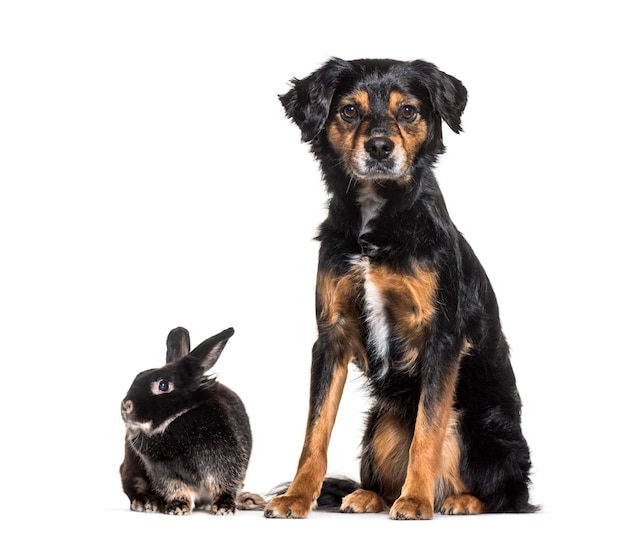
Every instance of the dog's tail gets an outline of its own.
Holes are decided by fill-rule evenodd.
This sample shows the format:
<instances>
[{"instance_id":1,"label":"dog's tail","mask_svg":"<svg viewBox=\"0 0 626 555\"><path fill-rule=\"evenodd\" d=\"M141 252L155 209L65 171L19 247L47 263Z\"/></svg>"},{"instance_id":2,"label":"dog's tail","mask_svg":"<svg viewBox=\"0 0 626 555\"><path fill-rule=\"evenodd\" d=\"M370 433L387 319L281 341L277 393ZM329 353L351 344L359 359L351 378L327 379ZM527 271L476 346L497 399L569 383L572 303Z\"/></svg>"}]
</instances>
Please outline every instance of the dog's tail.
<instances>
[{"instance_id":1,"label":"dog's tail","mask_svg":"<svg viewBox=\"0 0 626 555\"><path fill-rule=\"evenodd\" d=\"M323 482L320 494L317 500L317 509L325 511L338 511L341 506L343 498L361 487L359 483L347 477L333 476L326 476ZM285 494L291 483L292 482L285 482L273 488L266 496L270 498Z\"/></svg>"}]
</instances>

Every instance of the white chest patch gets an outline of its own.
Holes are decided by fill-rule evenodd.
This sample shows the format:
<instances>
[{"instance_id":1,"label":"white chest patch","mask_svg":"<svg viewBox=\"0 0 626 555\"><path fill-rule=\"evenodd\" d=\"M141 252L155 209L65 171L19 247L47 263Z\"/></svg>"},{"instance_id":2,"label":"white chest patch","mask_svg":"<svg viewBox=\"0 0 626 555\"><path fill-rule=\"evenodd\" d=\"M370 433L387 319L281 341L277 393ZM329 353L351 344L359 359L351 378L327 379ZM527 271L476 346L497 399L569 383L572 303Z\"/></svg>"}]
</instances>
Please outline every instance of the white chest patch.
<instances>
[{"instance_id":1,"label":"white chest patch","mask_svg":"<svg viewBox=\"0 0 626 555\"><path fill-rule=\"evenodd\" d=\"M366 341L372 357L372 362L376 369L376 376L383 377L389 369L389 341L390 329L383 296L371 277L370 270L370 261L368 256L363 255L355 258L353 264L361 269L363 273L364 305L367 334ZM378 214L387 200L381 198L375 191L373 186L365 186L359 191L358 200L361 207L362 222L360 234L362 235L371 231L371 222Z\"/></svg>"},{"instance_id":2,"label":"white chest patch","mask_svg":"<svg viewBox=\"0 0 626 555\"><path fill-rule=\"evenodd\" d=\"M374 356L377 376L383 376L387 373L389 366L389 324L385 308L384 300L379 290L371 278L369 270L369 261L364 261L364 299L365 315L367 331L367 342Z\"/></svg>"},{"instance_id":3,"label":"white chest patch","mask_svg":"<svg viewBox=\"0 0 626 555\"><path fill-rule=\"evenodd\" d=\"M140 433L144 433L146 436L151 437L157 434L163 433L172 422L189 411L195 406L182 410L163 422L158 427L154 427L153 421L137 422L127 422L127 428L133 437Z\"/></svg>"}]
</instances>

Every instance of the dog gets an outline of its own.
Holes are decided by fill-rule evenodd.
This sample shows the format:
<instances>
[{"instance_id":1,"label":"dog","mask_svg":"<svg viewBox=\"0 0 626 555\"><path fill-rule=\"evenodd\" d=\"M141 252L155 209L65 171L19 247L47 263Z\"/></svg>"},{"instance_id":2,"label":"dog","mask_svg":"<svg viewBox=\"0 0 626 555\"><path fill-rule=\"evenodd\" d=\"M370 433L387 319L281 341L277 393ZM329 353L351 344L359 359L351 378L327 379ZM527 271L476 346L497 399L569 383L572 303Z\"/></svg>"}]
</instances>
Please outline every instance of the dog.
<instances>
[{"instance_id":1,"label":"dog","mask_svg":"<svg viewBox=\"0 0 626 555\"><path fill-rule=\"evenodd\" d=\"M300 128L301 137L319 163L329 196L327 216L319 229L319 257L316 290L317 337L312 352L310 403L305 438L295 477L281 495L274 496L263 510L267 518L305 518L324 494L324 485L337 486L337 481L326 479L328 446L350 363L354 363L364 375L372 402L366 418L360 463L360 483L349 482L338 510L353 513L388 511L393 520L429 520L437 513L449 515L495 512L534 512L540 508L529 502L531 460L529 448L521 429L521 402L500 320L496 297L484 270L470 246L452 222L432 169L443 150L442 121L456 133L462 132L461 120L468 94L462 82L428 62L379 59L344 60L333 57L307 78L291 80L289 92L279 97L288 118Z\"/></svg>"}]
</instances>

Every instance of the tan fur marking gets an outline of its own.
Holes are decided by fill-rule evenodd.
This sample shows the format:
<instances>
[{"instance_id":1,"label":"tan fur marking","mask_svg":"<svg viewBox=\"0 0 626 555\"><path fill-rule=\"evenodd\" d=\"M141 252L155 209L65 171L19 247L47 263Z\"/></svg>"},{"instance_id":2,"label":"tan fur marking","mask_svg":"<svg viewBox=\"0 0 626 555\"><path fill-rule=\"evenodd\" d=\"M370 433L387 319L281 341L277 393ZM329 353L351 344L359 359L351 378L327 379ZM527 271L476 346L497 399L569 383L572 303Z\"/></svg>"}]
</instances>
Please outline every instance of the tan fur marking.
<instances>
[{"instance_id":1,"label":"tan fur marking","mask_svg":"<svg viewBox=\"0 0 626 555\"><path fill-rule=\"evenodd\" d=\"M389 311L394 325L394 332L400 337L403 344L403 356L399 363L403 368L411 368L415 366L423 346L424 334L431 322L436 312L435 300L438 284L437 272L421 269L416 266L412 274L404 275L393 272L383 266L375 266L370 269L370 278L384 298L386 307Z\"/></svg>"},{"instance_id":2,"label":"tan fur marking","mask_svg":"<svg viewBox=\"0 0 626 555\"><path fill-rule=\"evenodd\" d=\"M481 500L470 494L462 494L458 495L453 495L446 499L442 506L441 511L442 514L455 515L474 515L486 512L486 506Z\"/></svg>"},{"instance_id":3,"label":"tan fur marking","mask_svg":"<svg viewBox=\"0 0 626 555\"><path fill-rule=\"evenodd\" d=\"M363 283L363 277L359 269L355 268L347 274L338 278L331 272L318 271L316 292L320 313L318 317L318 321L328 336L334 356L340 358L347 357L349 361L356 357L360 366L366 365L364 348L361 340L362 336L362 323L360 318L356 301L361 294Z\"/></svg>"},{"instance_id":4,"label":"tan fur marking","mask_svg":"<svg viewBox=\"0 0 626 555\"><path fill-rule=\"evenodd\" d=\"M369 95L366 90L362 90L356 92L352 97L346 98L343 104L353 104L358 107L362 114L367 114L369 111Z\"/></svg>"},{"instance_id":5,"label":"tan fur marking","mask_svg":"<svg viewBox=\"0 0 626 555\"><path fill-rule=\"evenodd\" d=\"M382 512L385 506L385 502L382 497L372 491L361 489L357 489L343 499L340 510L341 512L358 513L375 513Z\"/></svg>"},{"instance_id":6,"label":"tan fur marking","mask_svg":"<svg viewBox=\"0 0 626 555\"><path fill-rule=\"evenodd\" d=\"M407 105L413 106L418 109L418 114L415 120L409 123L397 125L397 133L391 137L395 144L395 147L403 149L406 153L406 166L405 171L407 171L420 150L427 137L428 131L428 126L426 120L422 118L419 112L421 107L419 101L413 97L408 96L396 91L391 91L389 98L389 117L396 121L401 107ZM410 180L410 175L406 174L406 180Z\"/></svg>"},{"instance_id":7,"label":"tan fur marking","mask_svg":"<svg viewBox=\"0 0 626 555\"><path fill-rule=\"evenodd\" d=\"M331 144L340 155L343 161L349 167L356 148L355 143L358 137L360 126L345 121L339 113L329 121L327 129L327 135ZM369 109L369 96L367 91L361 90L350 96L343 98L339 104L339 111L343 107L350 105L356 106L360 114L364 115L368 113Z\"/></svg>"},{"instance_id":8,"label":"tan fur marking","mask_svg":"<svg viewBox=\"0 0 626 555\"><path fill-rule=\"evenodd\" d=\"M448 380L441 393L441 397L436 406L431 406L427 412L422 396L420 400L413 439L409 453L409 460L406 477L401 494L392 507L390 514L391 518L398 519L410 518L425 519L432 519L434 510L435 486L441 471L443 458L443 446L452 412L453 400L459 365L458 361L454 368L450 368Z\"/></svg>"},{"instance_id":9,"label":"tan fur marking","mask_svg":"<svg viewBox=\"0 0 626 555\"><path fill-rule=\"evenodd\" d=\"M329 390L318 417L308 426L296 475L284 498L296 497L306 506L291 508L293 517L305 517L319 495L322 481L327 469L327 454L330 438L347 375L348 360L343 360L335 366Z\"/></svg>"},{"instance_id":10,"label":"tan fur marking","mask_svg":"<svg viewBox=\"0 0 626 555\"><path fill-rule=\"evenodd\" d=\"M354 300L358 294L359 289L362 284L362 280L354 271L348 274L338 278L331 272L318 272L316 292L321 311L320 318L328 330L336 327L340 327L350 318L356 318L356 309L354 305Z\"/></svg>"},{"instance_id":11,"label":"tan fur marking","mask_svg":"<svg viewBox=\"0 0 626 555\"><path fill-rule=\"evenodd\" d=\"M428 128L425 118L424 120L419 112L421 108L419 101L413 97L408 96L396 91L391 91L389 99L390 117L396 118L399 111L402 106L409 105L413 106L419 111L416 119L405 127L400 126L400 133L406 142L405 147L407 151L416 155L427 136Z\"/></svg>"},{"instance_id":12,"label":"tan fur marking","mask_svg":"<svg viewBox=\"0 0 626 555\"><path fill-rule=\"evenodd\" d=\"M350 161L354 131L348 127L346 123L338 116L328 123L327 134L329 141L340 156L344 163L348 164Z\"/></svg>"},{"instance_id":13,"label":"tan fur marking","mask_svg":"<svg viewBox=\"0 0 626 555\"><path fill-rule=\"evenodd\" d=\"M375 462L379 472L383 490L387 501L391 502L399 496L405 478L412 435L410 431L401 426L393 416L387 415L377 423L372 442L373 451Z\"/></svg>"},{"instance_id":14,"label":"tan fur marking","mask_svg":"<svg viewBox=\"0 0 626 555\"><path fill-rule=\"evenodd\" d=\"M441 464L439 476L436 483L435 504L435 510L439 510L444 499L452 494L458 494L466 491L466 487L460 476L460 459L461 453L458 432L458 415L454 410L450 417L443 442L441 458Z\"/></svg>"}]
</instances>

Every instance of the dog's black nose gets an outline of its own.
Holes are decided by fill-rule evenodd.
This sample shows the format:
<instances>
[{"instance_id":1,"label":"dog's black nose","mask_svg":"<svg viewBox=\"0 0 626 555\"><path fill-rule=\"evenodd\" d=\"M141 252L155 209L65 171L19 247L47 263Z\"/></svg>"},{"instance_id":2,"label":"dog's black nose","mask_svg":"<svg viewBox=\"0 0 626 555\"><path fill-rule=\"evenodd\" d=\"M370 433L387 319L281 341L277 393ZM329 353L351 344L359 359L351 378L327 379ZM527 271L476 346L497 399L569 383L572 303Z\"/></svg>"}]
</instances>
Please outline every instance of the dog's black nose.
<instances>
[{"instance_id":1,"label":"dog's black nose","mask_svg":"<svg viewBox=\"0 0 626 555\"><path fill-rule=\"evenodd\" d=\"M376 160L380 161L388 157L391 153L394 147L393 141L386 137L372 137L365 142L364 146L366 151Z\"/></svg>"}]
</instances>

